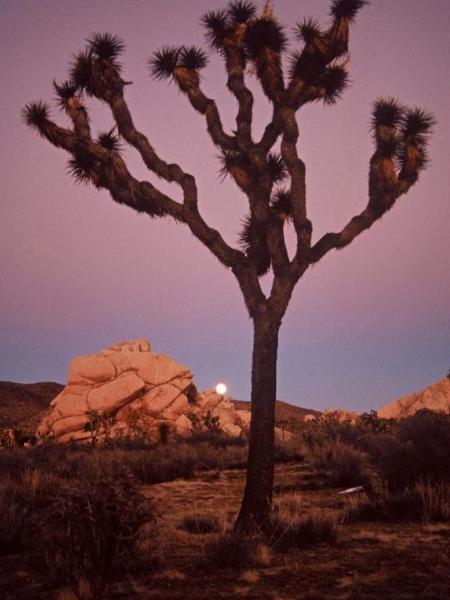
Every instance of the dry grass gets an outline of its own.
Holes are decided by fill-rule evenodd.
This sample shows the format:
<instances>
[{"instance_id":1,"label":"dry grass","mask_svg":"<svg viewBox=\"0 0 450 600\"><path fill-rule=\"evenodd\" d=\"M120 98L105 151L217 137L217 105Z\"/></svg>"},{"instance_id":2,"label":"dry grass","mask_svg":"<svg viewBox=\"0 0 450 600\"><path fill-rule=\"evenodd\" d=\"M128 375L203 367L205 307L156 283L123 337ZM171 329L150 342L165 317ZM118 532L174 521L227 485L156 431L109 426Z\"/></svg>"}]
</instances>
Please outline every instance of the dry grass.
<instances>
[{"instance_id":1,"label":"dry grass","mask_svg":"<svg viewBox=\"0 0 450 600\"><path fill-rule=\"evenodd\" d=\"M195 514L193 515L186 515L180 523L179 528L184 530L190 533L197 534L205 534L219 532L220 530L220 526L217 518L213 516Z\"/></svg>"},{"instance_id":2,"label":"dry grass","mask_svg":"<svg viewBox=\"0 0 450 600\"><path fill-rule=\"evenodd\" d=\"M447 481L434 484L430 482L417 482L411 486L401 490L392 492L386 489L380 493L356 498L352 501L345 519L350 522L367 521L382 521L397 522L401 521L430 523L435 522L450 522L450 485Z\"/></svg>"}]
</instances>

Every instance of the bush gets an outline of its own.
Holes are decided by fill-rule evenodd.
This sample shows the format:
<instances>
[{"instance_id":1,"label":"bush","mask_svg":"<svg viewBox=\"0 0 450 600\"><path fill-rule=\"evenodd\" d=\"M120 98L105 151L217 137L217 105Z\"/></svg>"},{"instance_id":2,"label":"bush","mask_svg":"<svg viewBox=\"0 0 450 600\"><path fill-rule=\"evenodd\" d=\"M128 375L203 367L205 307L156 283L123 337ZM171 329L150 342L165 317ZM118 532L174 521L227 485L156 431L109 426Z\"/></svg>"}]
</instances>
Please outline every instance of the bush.
<instances>
[{"instance_id":1,"label":"bush","mask_svg":"<svg viewBox=\"0 0 450 600\"><path fill-rule=\"evenodd\" d=\"M107 477L92 480L86 479L73 482L60 482L60 487L54 491L54 500L40 516L37 524L38 534L36 539L35 552L44 563L51 581L54 585L67 584L76 594L82 581L88 586L93 598L103 598L113 577L129 570L138 558L138 538L140 527L152 517L148 500L138 493L134 484L130 479L113 480Z\"/></svg>"},{"instance_id":2,"label":"bush","mask_svg":"<svg viewBox=\"0 0 450 600\"><path fill-rule=\"evenodd\" d=\"M39 470L25 470L16 474L16 478L9 475L0 474L0 554L18 553L28 549L32 546L35 540L35 522L41 513L51 502L55 481L54 476L42 474Z\"/></svg>"},{"instance_id":3,"label":"bush","mask_svg":"<svg viewBox=\"0 0 450 600\"><path fill-rule=\"evenodd\" d=\"M370 483L370 478L368 472L368 456L363 452L343 442L335 442L314 449L311 455L312 462L316 468L326 471L329 484L335 487L349 487L359 485L368 486Z\"/></svg>"},{"instance_id":4,"label":"bush","mask_svg":"<svg viewBox=\"0 0 450 600\"><path fill-rule=\"evenodd\" d=\"M25 534L27 519L29 512L29 506L24 502L23 491L19 483L11 479L2 479L0 487L0 554L17 553L23 549L25 538Z\"/></svg>"},{"instance_id":5,"label":"bush","mask_svg":"<svg viewBox=\"0 0 450 600\"><path fill-rule=\"evenodd\" d=\"M363 501L357 499L346 513L345 520L350 522L363 521L402 521L413 522L420 521L425 523L434 522L450 521L450 485L446 482L436 484L417 482L410 487L392 492L387 490L380 494L374 495Z\"/></svg>"},{"instance_id":6,"label":"bush","mask_svg":"<svg viewBox=\"0 0 450 600\"><path fill-rule=\"evenodd\" d=\"M304 517L283 516L278 514L273 516L271 520L270 535L270 547L285 551L292 547L303 547L325 543L330 544L334 543L338 540L339 528L338 522L334 518L317 515L312 514Z\"/></svg>"},{"instance_id":7,"label":"bush","mask_svg":"<svg viewBox=\"0 0 450 600\"><path fill-rule=\"evenodd\" d=\"M275 443L275 453L274 458L276 463L280 463L303 462L305 458L305 453L303 448L299 439L294 440L285 442L276 440Z\"/></svg>"},{"instance_id":8,"label":"bush","mask_svg":"<svg viewBox=\"0 0 450 600\"><path fill-rule=\"evenodd\" d=\"M410 417L402 419L395 424L391 433L365 440L366 446L373 458L375 467L385 481L390 491L399 491L409 487L417 482L425 482L438 483L442 481L450 482L450 415L423 410Z\"/></svg>"}]
</instances>

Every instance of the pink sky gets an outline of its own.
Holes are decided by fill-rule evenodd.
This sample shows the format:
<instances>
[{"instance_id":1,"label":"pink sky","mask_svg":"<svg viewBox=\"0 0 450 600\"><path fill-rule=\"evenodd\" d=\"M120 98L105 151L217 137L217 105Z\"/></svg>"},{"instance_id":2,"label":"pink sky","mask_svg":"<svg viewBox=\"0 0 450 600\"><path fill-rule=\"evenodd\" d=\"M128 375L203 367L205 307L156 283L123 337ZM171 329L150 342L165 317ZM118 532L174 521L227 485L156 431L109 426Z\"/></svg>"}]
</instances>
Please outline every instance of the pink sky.
<instances>
[{"instance_id":1,"label":"pink sky","mask_svg":"<svg viewBox=\"0 0 450 600\"><path fill-rule=\"evenodd\" d=\"M152 51L166 44L204 44L199 19L207 9L222 7L220 2L168 0L31 1L3 0L0 5L0 33L2 57L1 165L0 263L2 287L0 298L0 378L19 381L51 380L64 381L68 362L73 355L97 351L119 340L147 336L157 351L168 353L191 368L200 389L224 379L235 398L249 398L251 327L235 280L181 225L147 219L113 203L107 194L75 185L65 172L66 155L30 133L20 121L20 108L33 99L53 100L52 79L64 80L72 53L83 47L85 38L95 31L111 31L126 40L125 74L133 83L126 91L135 119L164 159L177 162L197 176L202 211L213 226L221 228L230 244L236 242L238 226L245 211L245 199L230 181L219 182L217 153L206 133L204 123L172 85L150 80L146 63ZM301 137L300 152L306 162L309 209L316 236L341 227L366 204L368 163L372 150L369 129L371 104L377 96L394 96L406 104L422 106L434 113L438 121L431 147L432 163L414 189L377 225L342 252L329 255L300 281L283 324L280 341L278 398L319 409L338 406L365 411L444 376L450 367L449 116L450 3L446 0L425 3L414 0L375 0L360 13L351 41L351 87L335 107L310 106L299 115ZM232 128L235 111L234 100L224 87L224 69L215 56L204 73L204 89L218 101L227 127ZM277 0L276 13L289 30L306 15L327 21L327 0ZM112 126L112 120L105 108L91 103L94 130ZM265 99L258 94L256 128L261 130L270 111ZM149 177L135 153L128 152L130 169L141 178ZM54 107L54 118L63 124L66 118Z\"/></svg>"}]
</instances>

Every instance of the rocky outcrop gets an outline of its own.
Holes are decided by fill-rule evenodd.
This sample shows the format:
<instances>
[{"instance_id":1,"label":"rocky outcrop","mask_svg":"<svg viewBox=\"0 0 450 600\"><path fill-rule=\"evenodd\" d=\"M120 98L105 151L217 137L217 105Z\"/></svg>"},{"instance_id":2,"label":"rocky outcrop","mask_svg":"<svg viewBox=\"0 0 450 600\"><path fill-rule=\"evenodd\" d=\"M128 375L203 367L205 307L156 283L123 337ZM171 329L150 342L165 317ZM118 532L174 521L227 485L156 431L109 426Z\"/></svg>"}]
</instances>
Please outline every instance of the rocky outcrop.
<instances>
[{"instance_id":1,"label":"rocky outcrop","mask_svg":"<svg viewBox=\"0 0 450 600\"><path fill-rule=\"evenodd\" d=\"M450 413L450 380L445 378L416 393L409 394L381 407L378 411L378 415L383 418L401 418L413 415L420 410L425 409Z\"/></svg>"},{"instance_id":2,"label":"rocky outcrop","mask_svg":"<svg viewBox=\"0 0 450 600\"><path fill-rule=\"evenodd\" d=\"M77 357L70 362L67 387L50 403L49 409L43 414L37 430L39 440L53 439L59 442L100 440L106 438L143 436L151 440L159 439L163 426L165 432L173 435L188 436L194 431L211 428L220 430L231 436L239 436L249 427L250 411L236 410L231 400L211 390L198 394L193 383L193 376L189 369L164 354L153 352L148 340L141 339L114 345L98 354Z\"/></svg>"}]
</instances>

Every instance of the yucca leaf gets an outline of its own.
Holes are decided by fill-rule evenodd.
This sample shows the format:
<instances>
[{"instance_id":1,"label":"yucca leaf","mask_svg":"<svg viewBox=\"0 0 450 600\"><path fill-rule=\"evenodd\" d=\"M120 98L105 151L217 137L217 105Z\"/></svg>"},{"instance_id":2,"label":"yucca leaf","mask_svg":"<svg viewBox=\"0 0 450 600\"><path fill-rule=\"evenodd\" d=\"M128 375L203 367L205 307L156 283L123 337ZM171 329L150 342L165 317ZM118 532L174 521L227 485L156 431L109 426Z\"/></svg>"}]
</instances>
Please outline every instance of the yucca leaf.
<instances>
[{"instance_id":1,"label":"yucca leaf","mask_svg":"<svg viewBox=\"0 0 450 600\"><path fill-rule=\"evenodd\" d=\"M111 130L99 132L97 139L97 143L107 150L118 152L121 150L121 146L119 137L114 134L116 127L113 127Z\"/></svg>"},{"instance_id":2,"label":"yucca leaf","mask_svg":"<svg viewBox=\"0 0 450 600\"><path fill-rule=\"evenodd\" d=\"M334 104L342 95L343 91L347 88L349 83L348 74L344 66L340 65L333 65L326 68L324 73L320 78L320 85L325 88L325 93L323 98L324 104Z\"/></svg>"},{"instance_id":3,"label":"yucca leaf","mask_svg":"<svg viewBox=\"0 0 450 600\"><path fill-rule=\"evenodd\" d=\"M22 110L22 118L26 125L34 129L40 130L44 126L48 120L49 114L49 106L45 102L41 101L35 101L26 105Z\"/></svg>"},{"instance_id":4,"label":"yucca leaf","mask_svg":"<svg viewBox=\"0 0 450 600\"><path fill-rule=\"evenodd\" d=\"M356 16L359 11L364 5L368 4L367 0L333 0L331 6L330 11L330 15L336 19L347 19L348 21L353 22Z\"/></svg>"},{"instance_id":5,"label":"yucca leaf","mask_svg":"<svg viewBox=\"0 0 450 600\"><path fill-rule=\"evenodd\" d=\"M311 18L307 18L297 24L295 30L296 36L302 41L306 44L310 44L321 37L323 34L321 30L319 22L315 19Z\"/></svg>"},{"instance_id":6,"label":"yucca leaf","mask_svg":"<svg viewBox=\"0 0 450 600\"><path fill-rule=\"evenodd\" d=\"M224 47L223 42L224 39L229 32L228 16L226 10L220 10L216 11L209 11L202 17L201 22L206 30L206 36L209 43L213 49L219 52L222 52Z\"/></svg>"},{"instance_id":7,"label":"yucca leaf","mask_svg":"<svg viewBox=\"0 0 450 600\"><path fill-rule=\"evenodd\" d=\"M235 23L245 23L249 21L255 17L257 10L255 3L244 0L236 0L229 3L227 10L227 14L231 20Z\"/></svg>"},{"instance_id":8,"label":"yucca leaf","mask_svg":"<svg viewBox=\"0 0 450 600\"><path fill-rule=\"evenodd\" d=\"M287 173L286 168L284 161L280 155L272 152L268 154L267 161L267 167L270 174L273 182L276 183L283 180L285 178Z\"/></svg>"},{"instance_id":9,"label":"yucca leaf","mask_svg":"<svg viewBox=\"0 0 450 600\"><path fill-rule=\"evenodd\" d=\"M274 19L259 19L248 25L245 40L247 54L251 60L256 60L263 48L269 48L277 53L281 53L286 47L286 37L282 27Z\"/></svg>"},{"instance_id":10,"label":"yucca leaf","mask_svg":"<svg viewBox=\"0 0 450 600\"><path fill-rule=\"evenodd\" d=\"M69 174L74 177L75 181L80 184L88 184L92 182L90 171L95 166L95 160L86 153L82 152L78 152L73 155L69 160L67 165L67 169Z\"/></svg>"},{"instance_id":11,"label":"yucca leaf","mask_svg":"<svg viewBox=\"0 0 450 600\"><path fill-rule=\"evenodd\" d=\"M319 74L323 73L326 65L326 61L322 55L318 52L307 52L306 49L301 52L297 51L292 52L289 57L289 75L291 79L298 78L305 82L313 84Z\"/></svg>"},{"instance_id":12,"label":"yucca leaf","mask_svg":"<svg viewBox=\"0 0 450 600\"><path fill-rule=\"evenodd\" d=\"M417 136L421 137L426 136L432 132L433 127L435 124L435 119L433 115L420 108L416 108L414 109L410 109L405 112L402 119L402 131L404 136Z\"/></svg>"},{"instance_id":13,"label":"yucca leaf","mask_svg":"<svg viewBox=\"0 0 450 600\"><path fill-rule=\"evenodd\" d=\"M67 101L71 98L75 97L77 93L78 89L76 85L72 82L68 81L58 84L54 79L53 84L57 97L57 102L61 108L65 108Z\"/></svg>"},{"instance_id":14,"label":"yucca leaf","mask_svg":"<svg viewBox=\"0 0 450 600\"><path fill-rule=\"evenodd\" d=\"M202 49L195 46L189 47L181 47L179 54L179 65L186 69L194 70L198 70L202 69L206 66L207 62L207 55Z\"/></svg>"},{"instance_id":15,"label":"yucca leaf","mask_svg":"<svg viewBox=\"0 0 450 600\"><path fill-rule=\"evenodd\" d=\"M174 70L179 66L179 60L181 48L172 46L168 46L154 52L153 57L149 60L149 64L152 76L156 79L170 78L173 74Z\"/></svg>"},{"instance_id":16,"label":"yucca leaf","mask_svg":"<svg viewBox=\"0 0 450 600\"><path fill-rule=\"evenodd\" d=\"M291 198L289 192L285 189L278 189L274 195L271 201L271 207L274 212L281 215L286 215L286 217L290 217L292 213L291 202Z\"/></svg>"},{"instance_id":17,"label":"yucca leaf","mask_svg":"<svg viewBox=\"0 0 450 600\"><path fill-rule=\"evenodd\" d=\"M240 166L245 169L249 169L249 160L247 156L239 152L233 151L223 151L218 157L221 167L220 165L219 175L223 178L231 174L232 167L238 167Z\"/></svg>"},{"instance_id":18,"label":"yucca leaf","mask_svg":"<svg viewBox=\"0 0 450 600\"><path fill-rule=\"evenodd\" d=\"M97 33L87 40L88 46L92 53L96 55L98 58L108 60L113 60L123 52L125 48L124 42L116 36L110 33L104 32L106 33Z\"/></svg>"},{"instance_id":19,"label":"yucca leaf","mask_svg":"<svg viewBox=\"0 0 450 600\"><path fill-rule=\"evenodd\" d=\"M242 249L252 261L255 264L257 275L261 276L267 273L270 267L271 260L266 238L262 229L256 225L250 215L247 215L242 221L242 229L239 235L239 243Z\"/></svg>"},{"instance_id":20,"label":"yucca leaf","mask_svg":"<svg viewBox=\"0 0 450 600\"><path fill-rule=\"evenodd\" d=\"M91 87L92 77L92 56L90 52L82 51L77 54L74 57L70 71L70 84L80 89L89 91Z\"/></svg>"},{"instance_id":21,"label":"yucca leaf","mask_svg":"<svg viewBox=\"0 0 450 600\"><path fill-rule=\"evenodd\" d=\"M381 126L392 128L396 128L402 119L404 111L404 109L396 99L392 98L378 98L373 105L372 118L372 127L375 128Z\"/></svg>"}]
</instances>

